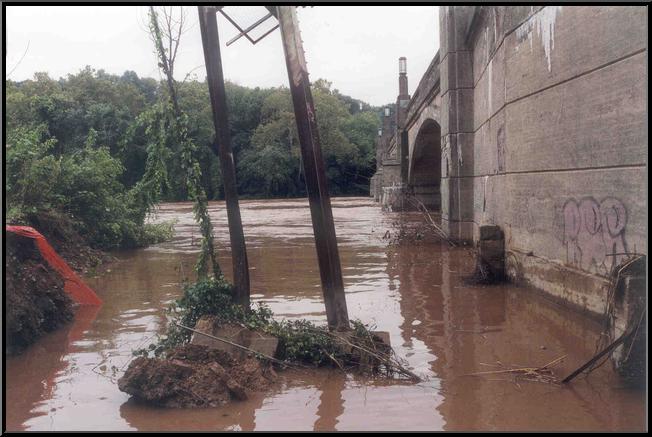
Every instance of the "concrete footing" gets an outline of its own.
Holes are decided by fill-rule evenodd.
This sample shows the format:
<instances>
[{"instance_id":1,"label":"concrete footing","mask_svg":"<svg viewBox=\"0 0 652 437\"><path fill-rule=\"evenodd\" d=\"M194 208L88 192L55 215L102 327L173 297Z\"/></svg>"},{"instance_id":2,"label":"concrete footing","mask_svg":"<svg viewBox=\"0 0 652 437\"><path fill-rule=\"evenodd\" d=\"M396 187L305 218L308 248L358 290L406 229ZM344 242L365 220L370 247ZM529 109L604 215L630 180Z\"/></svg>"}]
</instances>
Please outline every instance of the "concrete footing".
<instances>
[{"instance_id":1,"label":"concrete footing","mask_svg":"<svg viewBox=\"0 0 652 437\"><path fill-rule=\"evenodd\" d=\"M478 245L478 261L481 268L488 280L492 282L505 280L505 253L504 234L499 226L491 225L480 226L480 237Z\"/></svg>"}]
</instances>

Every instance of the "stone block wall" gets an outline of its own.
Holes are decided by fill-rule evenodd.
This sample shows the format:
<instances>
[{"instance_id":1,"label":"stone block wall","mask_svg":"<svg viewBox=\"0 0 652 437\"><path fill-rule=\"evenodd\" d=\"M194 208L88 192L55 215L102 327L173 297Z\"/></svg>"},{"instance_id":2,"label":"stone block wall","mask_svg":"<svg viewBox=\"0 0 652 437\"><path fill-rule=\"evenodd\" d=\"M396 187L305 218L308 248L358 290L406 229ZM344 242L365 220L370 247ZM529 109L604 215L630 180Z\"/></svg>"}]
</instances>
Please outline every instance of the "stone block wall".
<instances>
[{"instance_id":1,"label":"stone block wall","mask_svg":"<svg viewBox=\"0 0 652 437\"><path fill-rule=\"evenodd\" d=\"M564 301L595 314L602 313L605 303L607 278L612 267L623 260L627 253L647 254L646 174L647 154L647 134L646 7L600 6L440 6L442 129L442 218L451 236L477 242L481 225L494 224L504 229L508 276L527 282Z\"/></svg>"},{"instance_id":2,"label":"stone block wall","mask_svg":"<svg viewBox=\"0 0 652 437\"><path fill-rule=\"evenodd\" d=\"M472 150L473 134L473 99L472 58L473 52L468 49L464 41L465 30L471 22L475 6L448 6L440 8L440 61L441 129L441 155L441 211L442 225L453 239L470 240L473 232L473 209L471 203L459 199L470 199L473 187L473 180L469 178L473 170L473 163L468 152Z\"/></svg>"}]
</instances>

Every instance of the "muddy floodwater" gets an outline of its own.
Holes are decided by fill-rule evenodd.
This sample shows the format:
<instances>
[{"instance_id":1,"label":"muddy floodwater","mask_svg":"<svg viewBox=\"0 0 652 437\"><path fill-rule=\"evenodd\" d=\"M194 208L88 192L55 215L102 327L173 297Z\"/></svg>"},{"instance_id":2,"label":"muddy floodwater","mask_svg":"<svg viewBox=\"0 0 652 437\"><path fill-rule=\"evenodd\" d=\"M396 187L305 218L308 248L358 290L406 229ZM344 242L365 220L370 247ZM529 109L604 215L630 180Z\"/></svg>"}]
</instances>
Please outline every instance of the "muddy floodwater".
<instances>
[{"instance_id":1,"label":"muddy floodwater","mask_svg":"<svg viewBox=\"0 0 652 437\"><path fill-rule=\"evenodd\" d=\"M390 333L392 346L425 381L421 383L367 379L329 370L310 372L280 372L280 380L272 390L220 408L171 410L139 404L118 390L116 382L132 358L131 351L148 344L165 328L165 307L180 295L182 282L193 278L192 272L199 246L199 228L194 224L191 203L162 204L155 220L177 219L175 240L143 249L115 254L118 260L105 272L85 277L105 303L100 309L79 309L74 323L43 338L23 354L6 360L6 425L9 430L645 430L645 391L624 388L607 363L586 378L580 377L568 387L514 380L504 375L470 376L466 374L511 366L541 366L561 356L568 356L555 372L563 377L593 355L600 328L599 324L544 299L532 290L513 286L464 286L462 280L474 267L467 250L434 244L390 245L382 238L399 216L382 210L368 198L339 198L332 201L349 315ZM251 275L252 301L268 303L277 316L326 322L307 199L292 200L241 201ZM231 277L225 203L216 201L209 206L216 227L217 245L223 270ZM422 220L416 214L408 220Z\"/></svg>"}]
</instances>

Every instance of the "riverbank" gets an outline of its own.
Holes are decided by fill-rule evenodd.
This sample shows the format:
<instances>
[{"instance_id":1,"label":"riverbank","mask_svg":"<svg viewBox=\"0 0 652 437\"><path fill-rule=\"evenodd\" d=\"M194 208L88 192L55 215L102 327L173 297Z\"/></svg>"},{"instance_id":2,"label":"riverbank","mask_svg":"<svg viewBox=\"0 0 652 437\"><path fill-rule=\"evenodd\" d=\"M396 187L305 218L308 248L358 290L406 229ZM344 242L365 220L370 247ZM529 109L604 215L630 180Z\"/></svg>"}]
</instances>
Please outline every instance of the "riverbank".
<instances>
[{"instance_id":1,"label":"riverbank","mask_svg":"<svg viewBox=\"0 0 652 437\"><path fill-rule=\"evenodd\" d=\"M44 334L53 331L71 320L73 316L73 303L64 290L64 282L60 275L49 267L36 248L32 240L14 235L6 232L5 271L5 284L4 291L6 300L5 321L5 351L8 355L20 353Z\"/></svg>"},{"instance_id":2,"label":"riverbank","mask_svg":"<svg viewBox=\"0 0 652 437\"><path fill-rule=\"evenodd\" d=\"M53 269L43 257L36 246L35 240L5 231L5 295L6 299L5 316L6 320L5 339L5 353L11 355L20 353L44 335L57 329L71 321L73 317L75 304L64 290L64 281L60 274ZM42 233L60 256L78 273L95 273L101 266L106 269L113 258L108 254L92 248L72 228L60 223L56 225L42 226Z\"/></svg>"}]
</instances>

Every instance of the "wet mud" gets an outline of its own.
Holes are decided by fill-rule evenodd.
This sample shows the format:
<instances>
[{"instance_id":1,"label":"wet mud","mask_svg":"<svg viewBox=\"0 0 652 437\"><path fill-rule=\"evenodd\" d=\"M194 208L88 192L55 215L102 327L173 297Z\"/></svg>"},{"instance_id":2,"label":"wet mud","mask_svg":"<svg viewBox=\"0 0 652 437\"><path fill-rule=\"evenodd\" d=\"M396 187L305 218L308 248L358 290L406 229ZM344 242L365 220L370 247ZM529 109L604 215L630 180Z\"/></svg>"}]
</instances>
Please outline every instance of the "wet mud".
<instances>
[{"instance_id":1,"label":"wet mud","mask_svg":"<svg viewBox=\"0 0 652 437\"><path fill-rule=\"evenodd\" d=\"M79 313L69 326L45 336L18 357L6 358L6 425L9 430L509 430L644 430L646 426L644 389L625 386L608 364L564 387L545 383L515 380L507 375L471 376L467 374L508 366L537 367L567 355L553 371L562 378L593 355L602 326L527 289L506 284L477 286L463 284L463 279L473 272L474 260L466 248L454 248L426 239L410 244L389 244L384 237L400 215L384 212L368 198L346 198L332 201L350 317L374 324L376 330L389 332L393 348L424 381L418 384L361 377L326 369L316 372L286 371L264 392L247 393L247 399L215 407L179 410L147 406L119 390L117 382L133 359L131 351L145 346L166 329L165 307L180 295L183 280L191 280L200 238L190 203L162 204L155 220L178 219L175 240L144 249L119 253L109 272L84 278L105 303L95 314ZM249 258L253 301L266 302L278 317L305 318L320 323L326 322L308 204L305 199L241 202ZM210 214L214 218L220 262L227 276L231 276L226 214L223 202L210 202Z\"/></svg>"},{"instance_id":2,"label":"wet mud","mask_svg":"<svg viewBox=\"0 0 652 437\"><path fill-rule=\"evenodd\" d=\"M227 352L198 345L191 344L178 347L168 353L167 359L139 357L132 361L124 374L118 381L118 389L131 395L137 400L153 405L173 408L212 407L223 405L232 400L243 401L247 399L250 392L264 391L276 377L274 370L255 358L235 359Z\"/></svg>"}]
</instances>

